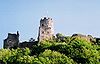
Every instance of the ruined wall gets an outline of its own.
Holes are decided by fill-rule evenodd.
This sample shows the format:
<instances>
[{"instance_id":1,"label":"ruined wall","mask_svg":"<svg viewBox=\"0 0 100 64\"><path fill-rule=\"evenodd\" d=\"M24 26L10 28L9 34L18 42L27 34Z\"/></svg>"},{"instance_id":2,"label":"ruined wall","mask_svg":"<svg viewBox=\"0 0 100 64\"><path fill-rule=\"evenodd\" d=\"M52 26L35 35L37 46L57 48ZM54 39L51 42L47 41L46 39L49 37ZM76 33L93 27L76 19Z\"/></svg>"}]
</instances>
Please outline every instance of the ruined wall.
<instances>
[{"instance_id":1,"label":"ruined wall","mask_svg":"<svg viewBox=\"0 0 100 64\"><path fill-rule=\"evenodd\" d=\"M47 39L52 39L52 38L54 34L53 26L53 22L51 18L48 18L44 17L44 18L40 20L39 32L38 37L38 41L41 41Z\"/></svg>"},{"instance_id":2,"label":"ruined wall","mask_svg":"<svg viewBox=\"0 0 100 64\"><path fill-rule=\"evenodd\" d=\"M18 47L19 39L19 33L17 31L17 34L14 34L8 33L8 37L4 40L4 48L17 48Z\"/></svg>"}]
</instances>

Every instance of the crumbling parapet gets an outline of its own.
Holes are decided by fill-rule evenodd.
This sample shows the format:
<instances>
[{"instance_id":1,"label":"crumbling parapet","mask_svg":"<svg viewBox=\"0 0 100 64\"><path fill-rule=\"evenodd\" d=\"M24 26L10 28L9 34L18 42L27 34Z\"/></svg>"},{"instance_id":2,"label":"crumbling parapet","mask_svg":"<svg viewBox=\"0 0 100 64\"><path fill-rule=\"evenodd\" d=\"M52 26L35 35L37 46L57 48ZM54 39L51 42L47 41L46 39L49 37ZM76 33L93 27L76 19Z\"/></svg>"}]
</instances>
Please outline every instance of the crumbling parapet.
<instances>
[{"instance_id":1,"label":"crumbling parapet","mask_svg":"<svg viewBox=\"0 0 100 64\"><path fill-rule=\"evenodd\" d=\"M17 30L17 34L14 34L8 33L8 37L4 40L4 46L2 47L7 48L17 48L19 43L19 34Z\"/></svg>"},{"instance_id":2,"label":"crumbling parapet","mask_svg":"<svg viewBox=\"0 0 100 64\"><path fill-rule=\"evenodd\" d=\"M45 17L40 20L39 32L38 37L38 41L47 40L49 40L53 38L54 34L53 26L53 22L52 18L47 18Z\"/></svg>"}]
</instances>

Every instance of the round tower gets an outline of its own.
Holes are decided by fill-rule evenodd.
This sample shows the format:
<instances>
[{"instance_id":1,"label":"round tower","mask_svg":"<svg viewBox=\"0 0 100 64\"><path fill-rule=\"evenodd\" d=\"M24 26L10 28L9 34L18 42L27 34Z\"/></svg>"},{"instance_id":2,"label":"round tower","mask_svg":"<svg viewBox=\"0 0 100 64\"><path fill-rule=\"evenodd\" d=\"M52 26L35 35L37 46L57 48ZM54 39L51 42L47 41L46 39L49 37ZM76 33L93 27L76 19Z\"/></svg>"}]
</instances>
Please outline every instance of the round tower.
<instances>
[{"instance_id":1,"label":"round tower","mask_svg":"<svg viewBox=\"0 0 100 64\"><path fill-rule=\"evenodd\" d=\"M45 18L41 18L40 23L39 29L38 40L39 41L52 39L52 38L54 34L53 26L53 22L52 18L48 18L44 17Z\"/></svg>"}]
</instances>

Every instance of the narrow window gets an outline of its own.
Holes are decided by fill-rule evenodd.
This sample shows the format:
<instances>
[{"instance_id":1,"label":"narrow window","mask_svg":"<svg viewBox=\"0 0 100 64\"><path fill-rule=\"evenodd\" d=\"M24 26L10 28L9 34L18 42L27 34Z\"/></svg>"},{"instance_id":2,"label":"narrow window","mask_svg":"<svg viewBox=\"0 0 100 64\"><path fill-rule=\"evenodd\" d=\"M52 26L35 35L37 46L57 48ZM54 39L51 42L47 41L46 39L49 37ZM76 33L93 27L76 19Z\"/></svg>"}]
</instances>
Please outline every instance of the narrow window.
<instances>
[{"instance_id":1,"label":"narrow window","mask_svg":"<svg viewBox=\"0 0 100 64\"><path fill-rule=\"evenodd\" d=\"M44 26L44 24L41 25Z\"/></svg>"},{"instance_id":2,"label":"narrow window","mask_svg":"<svg viewBox=\"0 0 100 64\"><path fill-rule=\"evenodd\" d=\"M44 31L42 31L42 34L44 34Z\"/></svg>"},{"instance_id":3,"label":"narrow window","mask_svg":"<svg viewBox=\"0 0 100 64\"><path fill-rule=\"evenodd\" d=\"M49 32L46 33L49 34Z\"/></svg>"}]
</instances>

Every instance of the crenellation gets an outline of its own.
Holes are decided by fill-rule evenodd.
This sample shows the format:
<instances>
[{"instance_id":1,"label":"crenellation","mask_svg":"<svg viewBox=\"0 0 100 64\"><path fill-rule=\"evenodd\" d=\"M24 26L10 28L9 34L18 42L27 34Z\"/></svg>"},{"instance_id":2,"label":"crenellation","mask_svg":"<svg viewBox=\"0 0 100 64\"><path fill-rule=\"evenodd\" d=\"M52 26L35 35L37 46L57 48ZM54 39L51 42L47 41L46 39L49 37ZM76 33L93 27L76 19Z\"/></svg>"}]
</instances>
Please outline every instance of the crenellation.
<instances>
[{"instance_id":1,"label":"crenellation","mask_svg":"<svg viewBox=\"0 0 100 64\"><path fill-rule=\"evenodd\" d=\"M26 47L33 48L31 47L35 44L37 44L37 42L39 42L46 39L49 39L47 40L52 39L54 33L53 32L53 22L52 18L51 18L43 17L45 18L41 18L40 21L39 31L38 36L38 41L35 41L36 40L32 38L28 41L30 42L25 42L27 41L19 43L19 33L17 30L17 34L14 34L8 33L8 37L4 40L4 48L10 48L8 49L13 48L19 47L22 48Z\"/></svg>"},{"instance_id":2,"label":"crenellation","mask_svg":"<svg viewBox=\"0 0 100 64\"><path fill-rule=\"evenodd\" d=\"M14 34L8 33L8 37L4 40L4 48L10 48L8 49L13 48L14 48L18 47L19 41L19 33L17 31L17 34Z\"/></svg>"},{"instance_id":3,"label":"crenellation","mask_svg":"<svg viewBox=\"0 0 100 64\"><path fill-rule=\"evenodd\" d=\"M18 30L16 34L8 33L8 37L4 40L4 48L10 48L8 49L14 48L18 48L16 47L23 48L27 47L31 49L33 45L38 45L38 43L44 40L52 40L54 37L54 39L57 38L64 42L66 37L58 33L59 34L56 34L57 37L54 36L53 22L52 18L46 17L40 19L40 24L38 34L38 39L36 42L35 39L31 38L30 38L28 42L27 41L21 42L19 44L19 34ZM100 42L100 38L94 38L90 35L86 36L87 35L78 34L74 34L70 37L73 38L78 38L76 37L81 38L88 41L89 42L95 43L99 44Z\"/></svg>"},{"instance_id":4,"label":"crenellation","mask_svg":"<svg viewBox=\"0 0 100 64\"><path fill-rule=\"evenodd\" d=\"M40 22L39 33L38 37L38 41L41 41L47 39L52 39L54 33L53 30L53 20L50 18L45 17L41 19Z\"/></svg>"}]
</instances>

